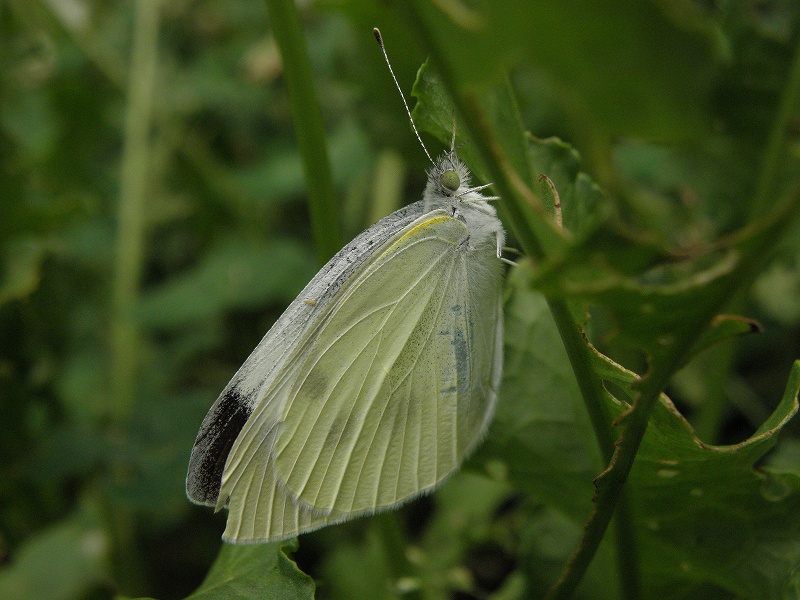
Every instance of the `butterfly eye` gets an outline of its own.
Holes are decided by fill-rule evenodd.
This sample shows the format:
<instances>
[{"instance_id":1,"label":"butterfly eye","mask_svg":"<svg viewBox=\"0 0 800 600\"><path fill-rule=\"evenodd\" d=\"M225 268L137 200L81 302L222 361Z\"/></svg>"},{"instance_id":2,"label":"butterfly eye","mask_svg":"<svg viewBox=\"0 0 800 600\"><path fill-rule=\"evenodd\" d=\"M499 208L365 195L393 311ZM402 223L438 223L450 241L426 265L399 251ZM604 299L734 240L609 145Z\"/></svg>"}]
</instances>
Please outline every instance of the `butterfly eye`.
<instances>
[{"instance_id":1,"label":"butterfly eye","mask_svg":"<svg viewBox=\"0 0 800 600\"><path fill-rule=\"evenodd\" d=\"M442 173L439 178L439 181L442 187L449 191L453 192L457 191L460 185L460 178L457 173L453 170L449 170Z\"/></svg>"}]
</instances>

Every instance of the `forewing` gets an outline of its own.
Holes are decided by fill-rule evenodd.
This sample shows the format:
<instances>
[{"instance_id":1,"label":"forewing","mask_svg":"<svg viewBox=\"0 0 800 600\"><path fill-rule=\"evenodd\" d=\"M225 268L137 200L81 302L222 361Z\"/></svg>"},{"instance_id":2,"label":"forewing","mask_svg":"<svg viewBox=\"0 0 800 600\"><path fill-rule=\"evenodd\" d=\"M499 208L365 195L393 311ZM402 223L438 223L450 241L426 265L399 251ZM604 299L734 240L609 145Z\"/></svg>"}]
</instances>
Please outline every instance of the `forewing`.
<instances>
[{"instance_id":1,"label":"forewing","mask_svg":"<svg viewBox=\"0 0 800 600\"><path fill-rule=\"evenodd\" d=\"M309 330L317 324L331 302L357 271L374 258L374 249L386 243L422 214L423 202L417 202L393 213L372 226L354 239L330 260L312 280L267 333L222 392L204 419L192 450L186 484L187 496L195 503L215 506L220 504L220 488L224 467L235 441L257 408L263 420L275 423L283 407L268 400L279 398L274 392L276 378L280 377Z\"/></svg>"},{"instance_id":2,"label":"forewing","mask_svg":"<svg viewBox=\"0 0 800 600\"><path fill-rule=\"evenodd\" d=\"M272 541L395 505L434 487L455 469L483 434L495 401L501 361L501 268L494 243L470 250L466 225L442 211L423 216L389 242L348 282L322 312L276 376L236 440L225 467L218 507L228 503L230 512L224 538L230 541Z\"/></svg>"}]
</instances>

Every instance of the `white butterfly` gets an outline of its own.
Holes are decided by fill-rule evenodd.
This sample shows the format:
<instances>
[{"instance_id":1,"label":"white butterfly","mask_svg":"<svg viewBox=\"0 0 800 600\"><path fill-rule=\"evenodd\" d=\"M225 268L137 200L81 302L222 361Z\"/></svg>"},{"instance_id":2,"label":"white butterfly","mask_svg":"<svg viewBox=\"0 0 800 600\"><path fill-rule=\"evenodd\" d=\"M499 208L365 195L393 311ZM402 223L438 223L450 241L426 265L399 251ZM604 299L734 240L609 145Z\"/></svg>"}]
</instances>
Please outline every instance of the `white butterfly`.
<instances>
[{"instance_id":1,"label":"white butterfly","mask_svg":"<svg viewBox=\"0 0 800 600\"><path fill-rule=\"evenodd\" d=\"M233 542L265 542L286 538L327 525L396 506L432 489L453 472L482 437L493 413L502 369L502 280L504 268L499 256L505 234L494 210L476 188L470 188L468 170L451 151L439 159L430 173L424 200L399 210L367 229L328 262L271 328L216 401L203 422L191 454L186 493L193 502L230 509L224 539Z\"/></svg>"},{"instance_id":2,"label":"white butterfly","mask_svg":"<svg viewBox=\"0 0 800 600\"><path fill-rule=\"evenodd\" d=\"M340 251L320 271L272 327L219 396L202 423L191 454L186 486L190 501L230 510L223 539L238 543L274 541L398 505L433 489L455 470L483 436L493 413L502 369L502 247L506 235L494 209L479 192L489 186L469 187L469 171L452 150L433 163L423 200L399 210L367 229Z\"/></svg>"}]
</instances>

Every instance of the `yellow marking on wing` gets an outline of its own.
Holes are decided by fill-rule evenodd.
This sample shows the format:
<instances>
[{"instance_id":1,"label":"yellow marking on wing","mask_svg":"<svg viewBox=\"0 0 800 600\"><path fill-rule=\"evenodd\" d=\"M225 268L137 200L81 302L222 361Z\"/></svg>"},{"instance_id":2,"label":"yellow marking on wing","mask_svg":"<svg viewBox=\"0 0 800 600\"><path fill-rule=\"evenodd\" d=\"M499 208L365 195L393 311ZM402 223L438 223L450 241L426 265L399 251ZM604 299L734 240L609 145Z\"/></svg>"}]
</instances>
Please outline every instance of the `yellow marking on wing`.
<instances>
[{"instance_id":1,"label":"yellow marking on wing","mask_svg":"<svg viewBox=\"0 0 800 600\"><path fill-rule=\"evenodd\" d=\"M448 215L440 214L419 223L404 234L386 249L376 261L377 262L394 251L397 247L407 244L409 240L417 236L428 228L438 224L450 221L460 222Z\"/></svg>"}]
</instances>

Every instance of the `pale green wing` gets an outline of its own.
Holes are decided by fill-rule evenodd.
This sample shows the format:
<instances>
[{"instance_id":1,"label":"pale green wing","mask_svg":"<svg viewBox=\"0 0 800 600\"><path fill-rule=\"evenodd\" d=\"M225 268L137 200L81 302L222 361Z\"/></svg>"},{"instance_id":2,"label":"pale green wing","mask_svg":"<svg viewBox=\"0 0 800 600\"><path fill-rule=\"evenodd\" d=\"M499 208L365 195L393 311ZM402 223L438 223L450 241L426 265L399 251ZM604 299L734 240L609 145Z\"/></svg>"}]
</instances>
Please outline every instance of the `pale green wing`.
<instances>
[{"instance_id":1,"label":"pale green wing","mask_svg":"<svg viewBox=\"0 0 800 600\"><path fill-rule=\"evenodd\" d=\"M286 373L298 355L298 349L308 341L310 331L317 327L329 306L369 263L375 259L377 250L384 247L406 231L407 227L424 215L423 202L419 201L401 209L382 219L354 238L321 269L269 330L223 390L204 418L192 449L186 481L186 492L191 502L218 507L227 503L227 498L220 495L222 477L229 453L242 430L253 413L268 411L276 421L282 412L285 398L276 398L275 393L277 379Z\"/></svg>"},{"instance_id":2,"label":"pale green wing","mask_svg":"<svg viewBox=\"0 0 800 600\"><path fill-rule=\"evenodd\" d=\"M269 410L254 412L237 439L226 464L219 500L228 499L230 511L225 538L236 540L277 539L396 504L434 487L455 469L483 433L495 401L501 360L501 269L493 242L469 249L467 226L438 210L415 222L346 286L284 372L275 381L264 405L284 407L279 418Z\"/></svg>"}]
</instances>

